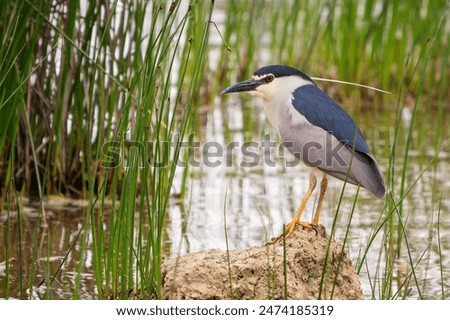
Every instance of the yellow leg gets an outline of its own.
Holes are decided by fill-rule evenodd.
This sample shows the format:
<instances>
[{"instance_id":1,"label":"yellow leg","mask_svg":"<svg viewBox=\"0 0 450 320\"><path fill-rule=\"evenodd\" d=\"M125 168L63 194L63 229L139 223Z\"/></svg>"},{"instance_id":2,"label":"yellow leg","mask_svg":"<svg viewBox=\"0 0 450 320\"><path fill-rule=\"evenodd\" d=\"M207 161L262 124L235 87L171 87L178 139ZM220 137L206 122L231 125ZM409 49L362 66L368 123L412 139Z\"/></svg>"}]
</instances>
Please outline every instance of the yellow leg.
<instances>
[{"instance_id":1,"label":"yellow leg","mask_svg":"<svg viewBox=\"0 0 450 320\"><path fill-rule=\"evenodd\" d=\"M294 230L297 225L300 225L308 229L312 229L311 225L308 224L301 221L301 217L304 210L317 184L317 180L314 174L311 171L309 179L309 186L307 191L298 208L294 217L292 221L286 225L286 237L288 237ZM278 238L273 239L271 243L273 243L281 239L284 235L280 235Z\"/></svg>"},{"instance_id":2,"label":"yellow leg","mask_svg":"<svg viewBox=\"0 0 450 320\"><path fill-rule=\"evenodd\" d=\"M320 194L317 208L315 213L311 224L314 226L317 226L319 222L319 218L321 210L327 188L327 182L328 182L326 174L324 173L321 181L320 190Z\"/></svg>"}]
</instances>

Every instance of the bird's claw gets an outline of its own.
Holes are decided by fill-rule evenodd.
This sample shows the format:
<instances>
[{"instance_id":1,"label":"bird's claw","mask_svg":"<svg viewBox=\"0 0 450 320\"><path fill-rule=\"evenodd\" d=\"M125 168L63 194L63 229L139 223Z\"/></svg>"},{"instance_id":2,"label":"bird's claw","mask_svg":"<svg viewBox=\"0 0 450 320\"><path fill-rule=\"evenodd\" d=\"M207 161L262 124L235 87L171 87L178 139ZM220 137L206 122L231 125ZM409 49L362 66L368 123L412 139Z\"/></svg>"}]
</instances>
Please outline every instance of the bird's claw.
<instances>
[{"instance_id":1,"label":"bird's claw","mask_svg":"<svg viewBox=\"0 0 450 320\"><path fill-rule=\"evenodd\" d=\"M298 225L307 230L310 231L314 230L317 236L319 232L318 231L318 225L314 225L310 224L300 221L295 221L297 222L291 222L287 225L286 225L283 233L279 236L274 238L269 242L266 244L274 244L280 240L284 238L286 239L292 234L296 227Z\"/></svg>"}]
</instances>

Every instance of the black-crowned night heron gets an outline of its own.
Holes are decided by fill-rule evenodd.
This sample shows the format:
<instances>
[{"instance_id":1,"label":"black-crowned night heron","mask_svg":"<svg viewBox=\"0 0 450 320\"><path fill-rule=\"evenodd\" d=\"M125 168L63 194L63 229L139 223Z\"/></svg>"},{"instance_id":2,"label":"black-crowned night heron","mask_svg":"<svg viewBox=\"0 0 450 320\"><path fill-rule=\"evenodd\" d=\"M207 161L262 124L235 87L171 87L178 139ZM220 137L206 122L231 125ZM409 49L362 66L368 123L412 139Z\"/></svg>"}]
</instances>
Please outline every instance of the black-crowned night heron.
<instances>
[{"instance_id":1,"label":"black-crowned night heron","mask_svg":"<svg viewBox=\"0 0 450 320\"><path fill-rule=\"evenodd\" d=\"M278 65L273 65L259 68L249 80L240 82L225 89L222 94L237 92L248 92L263 96L265 112L270 122L274 127L286 148L297 158L311 168L309 179L309 187L297 210L293 219L286 227L286 236L290 235L298 224L309 229L318 225L320 213L327 187L327 175L361 186L380 198L384 197L386 190L385 183L379 167L366 142L360 130L350 116L333 100L317 87L310 77L295 68ZM310 197L316 186L318 174L322 175L319 198L316 210L310 225L301 221L302 214Z\"/></svg>"}]
</instances>

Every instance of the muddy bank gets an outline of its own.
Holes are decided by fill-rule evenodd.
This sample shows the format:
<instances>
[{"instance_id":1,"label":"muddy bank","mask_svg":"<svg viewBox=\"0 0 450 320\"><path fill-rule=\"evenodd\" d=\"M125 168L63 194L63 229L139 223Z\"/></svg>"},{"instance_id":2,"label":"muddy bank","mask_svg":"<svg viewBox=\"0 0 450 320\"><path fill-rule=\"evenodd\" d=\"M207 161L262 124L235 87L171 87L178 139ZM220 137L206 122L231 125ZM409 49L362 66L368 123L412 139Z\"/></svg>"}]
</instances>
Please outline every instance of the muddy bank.
<instances>
[{"instance_id":1,"label":"muddy bank","mask_svg":"<svg viewBox=\"0 0 450 320\"><path fill-rule=\"evenodd\" d=\"M186 255L163 262L163 271L164 299L285 299L285 286L287 286L287 299L318 299L326 253L327 241L323 227L318 234L298 228L286 241L286 255L281 241L273 245L265 245L244 250L232 250L228 254L222 250L212 249ZM360 283L350 260L345 252L341 254L342 246L332 240L321 295L321 299L364 299ZM286 267L287 281L283 275Z\"/></svg>"}]
</instances>

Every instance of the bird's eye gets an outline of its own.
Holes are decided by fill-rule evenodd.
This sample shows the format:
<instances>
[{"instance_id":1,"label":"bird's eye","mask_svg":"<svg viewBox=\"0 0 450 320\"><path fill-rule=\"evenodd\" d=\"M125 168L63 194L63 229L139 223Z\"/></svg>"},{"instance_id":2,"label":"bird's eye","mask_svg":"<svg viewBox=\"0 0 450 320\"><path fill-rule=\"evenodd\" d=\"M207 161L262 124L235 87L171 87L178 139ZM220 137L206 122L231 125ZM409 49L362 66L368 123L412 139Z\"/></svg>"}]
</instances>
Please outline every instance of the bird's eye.
<instances>
[{"instance_id":1,"label":"bird's eye","mask_svg":"<svg viewBox=\"0 0 450 320\"><path fill-rule=\"evenodd\" d=\"M272 82L274 80L274 76L273 75L269 75L265 77L265 82L268 83Z\"/></svg>"}]
</instances>

